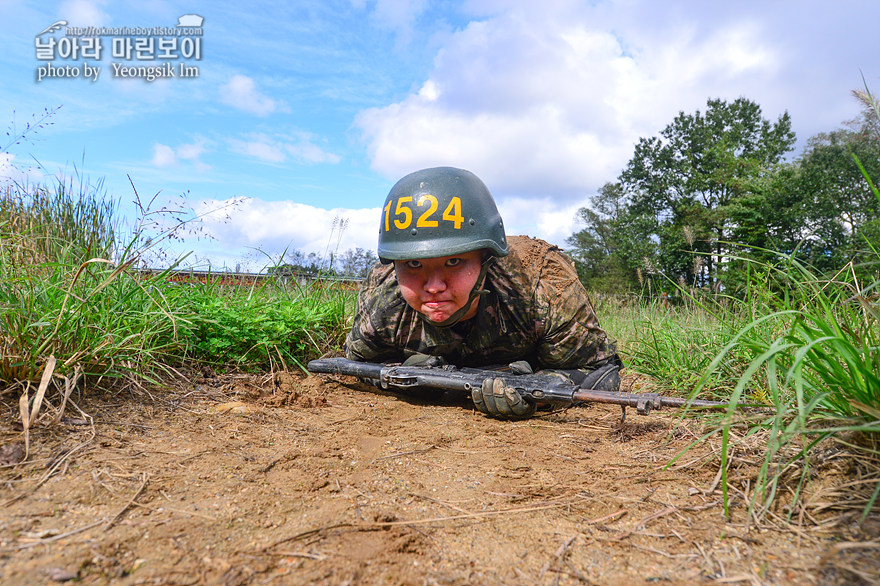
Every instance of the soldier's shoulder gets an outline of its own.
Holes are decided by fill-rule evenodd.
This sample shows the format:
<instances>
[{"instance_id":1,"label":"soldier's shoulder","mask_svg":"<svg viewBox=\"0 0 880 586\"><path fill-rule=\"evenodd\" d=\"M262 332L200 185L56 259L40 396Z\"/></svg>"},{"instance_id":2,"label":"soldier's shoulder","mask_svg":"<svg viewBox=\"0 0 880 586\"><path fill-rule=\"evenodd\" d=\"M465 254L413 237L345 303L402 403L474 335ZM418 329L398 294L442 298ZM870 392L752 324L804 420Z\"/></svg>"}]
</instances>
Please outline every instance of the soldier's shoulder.
<instances>
[{"instance_id":1,"label":"soldier's shoulder","mask_svg":"<svg viewBox=\"0 0 880 586\"><path fill-rule=\"evenodd\" d=\"M513 265L534 271L539 271L549 263L562 262L566 264L571 263L569 258L560 247L541 239L529 236L516 235L508 237L509 251L509 263Z\"/></svg>"},{"instance_id":2,"label":"soldier's shoulder","mask_svg":"<svg viewBox=\"0 0 880 586\"><path fill-rule=\"evenodd\" d=\"M514 235L507 238L511 253L529 259L538 255L542 256L552 251L562 251L559 247L544 240L530 236L524 235Z\"/></svg>"},{"instance_id":3,"label":"soldier's shoulder","mask_svg":"<svg viewBox=\"0 0 880 586\"><path fill-rule=\"evenodd\" d=\"M370 270L363 282L362 288L374 288L378 286L382 286L397 279L394 275L394 265L390 263L388 264L377 262Z\"/></svg>"},{"instance_id":4,"label":"soldier's shoulder","mask_svg":"<svg viewBox=\"0 0 880 586\"><path fill-rule=\"evenodd\" d=\"M508 237L508 243L510 251L505 263L510 270L519 272L524 278L557 281L566 284L577 278L573 263L560 247L538 238L528 236L517 235Z\"/></svg>"},{"instance_id":5,"label":"soldier's shoulder","mask_svg":"<svg viewBox=\"0 0 880 586\"><path fill-rule=\"evenodd\" d=\"M360 287L359 296L359 302L363 305L369 306L373 308L389 304L399 296L399 289L394 271L393 264L385 264L377 263L369 272Z\"/></svg>"}]
</instances>

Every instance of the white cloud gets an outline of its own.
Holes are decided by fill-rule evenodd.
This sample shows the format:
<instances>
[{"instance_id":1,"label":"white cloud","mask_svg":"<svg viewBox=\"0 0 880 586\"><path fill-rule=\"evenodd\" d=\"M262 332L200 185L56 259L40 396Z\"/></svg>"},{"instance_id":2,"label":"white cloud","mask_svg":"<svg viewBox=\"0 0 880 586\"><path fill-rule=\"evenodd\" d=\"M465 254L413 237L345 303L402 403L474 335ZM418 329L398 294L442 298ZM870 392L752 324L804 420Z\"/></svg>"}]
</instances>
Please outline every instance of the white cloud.
<instances>
[{"instance_id":1,"label":"white cloud","mask_svg":"<svg viewBox=\"0 0 880 586\"><path fill-rule=\"evenodd\" d=\"M513 197L549 198L546 209L561 209L583 201L622 170L640 136L654 136L682 110L704 109L707 98L737 99L748 88L774 76L784 64L778 51L762 38L761 30L750 23L732 20L705 31L684 21L673 30L666 28L662 34L643 34L649 27L628 26L617 11L613 21L603 6L583 10L568 2L540 3L503 11L451 35L437 56L431 74L422 86L398 103L361 112L355 122L367 141L372 168L392 179L419 168L446 164L467 168L478 174L501 202Z\"/></svg>"},{"instance_id":2,"label":"white cloud","mask_svg":"<svg viewBox=\"0 0 880 586\"><path fill-rule=\"evenodd\" d=\"M179 164L181 159L190 162L199 172L209 170L211 167L200 160L201 155L206 152L207 140L200 137L193 143L180 145L175 148L164 144L158 143L154 144L153 149L153 156L151 160L152 165L156 167L163 168L173 167Z\"/></svg>"},{"instance_id":3,"label":"white cloud","mask_svg":"<svg viewBox=\"0 0 880 586\"><path fill-rule=\"evenodd\" d=\"M202 216L207 233L223 243L222 249L214 251L211 256L215 263L233 266L247 257L256 259L249 269L258 269L285 250L298 250L326 255L359 247L376 251L381 208L335 208L329 209L288 201L268 201L257 198L247 198L231 208L231 200L204 199L194 206L197 215ZM535 235L564 247L566 238L579 229L576 213L579 205L561 206L550 198L511 198L499 204L507 233ZM346 226L340 233L338 220L346 220Z\"/></svg>"},{"instance_id":4,"label":"white cloud","mask_svg":"<svg viewBox=\"0 0 880 586\"><path fill-rule=\"evenodd\" d=\"M12 184L20 186L25 186L38 185L44 182L45 176L39 168L32 165L16 163L16 155L6 152L0 152L0 187Z\"/></svg>"},{"instance_id":5,"label":"white cloud","mask_svg":"<svg viewBox=\"0 0 880 586\"><path fill-rule=\"evenodd\" d=\"M274 112L282 106L279 102L268 97L259 92L253 79L243 75L235 74L228 83L222 86L220 90L220 98L223 103L260 116L264 116Z\"/></svg>"},{"instance_id":6,"label":"white cloud","mask_svg":"<svg viewBox=\"0 0 880 586\"><path fill-rule=\"evenodd\" d=\"M424 10L426 6L426 0L375 0L374 18L383 26L390 29L394 29L406 26L411 25L415 20Z\"/></svg>"},{"instance_id":7,"label":"white cloud","mask_svg":"<svg viewBox=\"0 0 880 586\"><path fill-rule=\"evenodd\" d=\"M396 32L399 47L405 47L413 41L414 35L414 25L419 16L423 13L427 5L426 0L376 0L371 20L376 26Z\"/></svg>"},{"instance_id":8,"label":"white cloud","mask_svg":"<svg viewBox=\"0 0 880 586\"><path fill-rule=\"evenodd\" d=\"M278 163L283 162L286 158L284 151L283 146L263 135L258 135L249 140L242 141L242 140L233 139L229 140L231 151L255 158L261 161L271 163Z\"/></svg>"},{"instance_id":9,"label":"white cloud","mask_svg":"<svg viewBox=\"0 0 880 586\"><path fill-rule=\"evenodd\" d=\"M157 143L154 146L154 154L151 161L154 166L161 167L167 167L175 165L177 162L177 158L174 149L167 145Z\"/></svg>"},{"instance_id":10,"label":"white cloud","mask_svg":"<svg viewBox=\"0 0 880 586\"><path fill-rule=\"evenodd\" d=\"M246 198L234 207L228 207L231 202L208 199L203 200L194 207L197 214L203 217L206 230L231 251L244 251L258 249L271 257L285 251L301 250L305 253L314 252L322 254L341 252L358 247L375 251L377 242L380 208L351 209L339 208L325 209L289 201L270 202L255 198ZM339 226L340 219L346 221L344 229L340 231Z\"/></svg>"},{"instance_id":11,"label":"white cloud","mask_svg":"<svg viewBox=\"0 0 880 586\"><path fill-rule=\"evenodd\" d=\"M340 162L341 157L335 154L325 151L320 147L311 142L308 138L294 143L290 143L286 145L287 151L296 159L310 163L328 163L335 164Z\"/></svg>"},{"instance_id":12,"label":"white cloud","mask_svg":"<svg viewBox=\"0 0 880 586\"><path fill-rule=\"evenodd\" d=\"M405 49L413 40L416 34L418 20L425 12L428 5L427 0L349 0L349 4L357 11L367 11L370 24L379 29L392 32L395 36L398 49Z\"/></svg>"},{"instance_id":13,"label":"white cloud","mask_svg":"<svg viewBox=\"0 0 880 586\"><path fill-rule=\"evenodd\" d=\"M427 80L418 92L418 97L428 103L435 102L439 97L439 90L436 84L431 80Z\"/></svg>"},{"instance_id":14,"label":"white cloud","mask_svg":"<svg viewBox=\"0 0 880 586\"><path fill-rule=\"evenodd\" d=\"M342 160L339 156L324 150L314 142L315 138L312 134L304 132L296 132L283 135L271 136L264 133L253 133L247 136L244 140L232 139L228 142L232 151L269 163L281 163L291 157L297 162L309 164L326 163L335 164Z\"/></svg>"},{"instance_id":15,"label":"white cloud","mask_svg":"<svg viewBox=\"0 0 880 586\"><path fill-rule=\"evenodd\" d=\"M205 144L201 141L196 143L180 145L177 150L178 156L184 159L191 160L197 160L205 151Z\"/></svg>"},{"instance_id":16,"label":"white cloud","mask_svg":"<svg viewBox=\"0 0 880 586\"><path fill-rule=\"evenodd\" d=\"M577 203L562 205L552 198L541 198L537 197L523 198L518 197L505 199L498 204L499 211L504 220L506 232L511 235L520 234L535 236L541 238L565 248L565 240L575 232L582 228L578 223L577 211L584 203Z\"/></svg>"}]
</instances>

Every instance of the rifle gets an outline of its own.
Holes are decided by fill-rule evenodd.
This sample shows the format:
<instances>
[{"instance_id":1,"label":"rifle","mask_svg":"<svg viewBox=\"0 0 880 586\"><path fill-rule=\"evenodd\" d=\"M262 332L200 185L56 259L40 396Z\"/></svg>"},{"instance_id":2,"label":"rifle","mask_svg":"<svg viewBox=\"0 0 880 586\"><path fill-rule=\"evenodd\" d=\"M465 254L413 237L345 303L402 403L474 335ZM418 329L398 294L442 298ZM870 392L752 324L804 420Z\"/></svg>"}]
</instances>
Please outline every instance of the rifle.
<instances>
[{"instance_id":1,"label":"rifle","mask_svg":"<svg viewBox=\"0 0 880 586\"><path fill-rule=\"evenodd\" d=\"M384 389L411 389L417 387L471 392L475 388L480 388L485 379L500 378L506 386L514 388L528 401L563 406L568 406L583 402L618 404L622 409L621 422L625 419L626 407L634 407L639 415L647 415L653 410L665 407L680 407L714 409L727 409L727 403L713 401L667 397L654 393L633 394L629 393L583 389L556 376L543 374L515 374L501 370L471 368L449 365L429 367L390 365L352 361L342 358L327 358L310 361L307 366L309 372L348 375L379 382L378 386Z\"/></svg>"}]
</instances>

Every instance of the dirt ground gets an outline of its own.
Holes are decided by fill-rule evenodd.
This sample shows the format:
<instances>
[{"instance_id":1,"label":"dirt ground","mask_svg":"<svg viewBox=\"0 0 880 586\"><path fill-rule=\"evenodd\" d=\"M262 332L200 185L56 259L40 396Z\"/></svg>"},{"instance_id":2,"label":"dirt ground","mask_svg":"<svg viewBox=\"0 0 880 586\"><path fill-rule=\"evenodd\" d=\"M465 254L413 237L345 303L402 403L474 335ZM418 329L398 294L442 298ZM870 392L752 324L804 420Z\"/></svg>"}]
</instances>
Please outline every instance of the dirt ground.
<instances>
[{"instance_id":1,"label":"dirt ground","mask_svg":"<svg viewBox=\"0 0 880 586\"><path fill-rule=\"evenodd\" d=\"M852 484L852 466L829 452L822 474L806 488L806 506L789 525L782 505L758 522L748 523L742 495L753 481L761 451L743 448L730 470L732 519L724 521L718 477L718 441L703 442L667 468L669 461L702 433L696 420L677 425L671 413L640 417L631 410L622 424L618 407L593 405L545 415L523 422L496 421L480 415L464 396L417 397L378 392L347 377L213 375L206 371L178 388L92 397L67 410L64 422L31 429L29 459L22 464L23 434L16 426L17 398L6 393L0 433L0 583L6 585L75 582L87 584L542 584L880 584L880 518L872 514L860 524L858 506L838 507L842 488ZM637 393L647 384L629 374L627 389Z\"/></svg>"}]
</instances>

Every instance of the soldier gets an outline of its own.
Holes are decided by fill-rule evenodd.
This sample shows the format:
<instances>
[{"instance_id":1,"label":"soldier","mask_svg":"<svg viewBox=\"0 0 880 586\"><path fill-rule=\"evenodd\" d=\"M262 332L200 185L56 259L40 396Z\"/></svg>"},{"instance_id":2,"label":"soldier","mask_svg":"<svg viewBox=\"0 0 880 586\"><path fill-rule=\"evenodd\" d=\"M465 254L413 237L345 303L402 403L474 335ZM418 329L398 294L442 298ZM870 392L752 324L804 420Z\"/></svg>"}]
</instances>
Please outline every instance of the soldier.
<instances>
[{"instance_id":1,"label":"soldier","mask_svg":"<svg viewBox=\"0 0 880 586\"><path fill-rule=\"evenodd\" d=\"M539 371L557 373L585 388L618 391L622 364L614 345L600 327L588 297L569 258L559 248L538 239L521 236L506 237L503 223L491 193L480 179L469 171L441 166L409 174L395 184L385 201L380 222L378 249L379 262L372 270L359 291L355 321L345 343L345 354L350 360L430 366L445 364L474 367L507 364L519 375ZM494 378L472 392L473 403L484 414L504 419L531 418L537 407Z\"/></svg>"}]
</instances>

